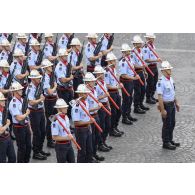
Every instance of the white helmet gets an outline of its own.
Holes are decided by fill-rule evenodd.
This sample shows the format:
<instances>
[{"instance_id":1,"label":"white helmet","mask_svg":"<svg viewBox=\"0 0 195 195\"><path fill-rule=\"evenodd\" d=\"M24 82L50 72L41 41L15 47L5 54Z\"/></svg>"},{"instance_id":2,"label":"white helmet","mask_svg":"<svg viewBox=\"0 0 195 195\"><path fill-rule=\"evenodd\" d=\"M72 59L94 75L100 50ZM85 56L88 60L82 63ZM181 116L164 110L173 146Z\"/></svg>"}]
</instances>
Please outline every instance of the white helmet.
<instances>
[{"instance_id":1,"label":"white helmet","mask_svg":"<svg viewBox=\"0 0 195 195\"><path fill-rule=\"evenodd\" d=\"M106 61L108 61L117 60L116 56L111 52L107 54L105 62Z\"/></svg>"},{"instance_id":2,"label":"white helmet","mask_svg":"<svg viewBox=\"0 0 195 195\"><path fill-rule=\"evenodd\" d=\"M101 65L96 65L98 66L95 66L93 74L101 74L102 72L102 74L106 73L106 72Z\"/></svg>"},{"instance_id":3,"label":"white helmet","mask_svg":"<svg viewBox=\"0 0 195 195\"><path fill-rule=\"evenodd\" d=\"M16 49L14 52L13 56L15 57L24 56L24 54L21 49Z\"/></svg>"},{"instance_id":4,"label":"white helmet","mask_svg":"<svg viewBox=\"0 0 195 195\"><path fill-rule=\"evenodd\" d=\"M133 41L130 42L134 44L135 43L144 43L140 36L139 35L135 35L133 38Z\"/></svg>"},{"instance_id":5,"label":"white helmet","mask_svg":"<svg viewBox=\"0 0 195 195\"><path fill-rule=\"evenodd\" d=\"M166 70L173 69L173 68L168 61L163 61L161 64L160 70Z\"/></svg>"},{"instance_id":6,"label":"white helmet","mask_svg":"<svg viewBox=\"0 0 195 195\"><path fill-rule=\"evenodd\" d=\"M52 66L53 66L53 62L52 64L48 59L44 59L41 64L42 66L42 68L46 68Z\"/></svg>"},{"instance_id":7,"label":"white helmet","mask_svg":"<svg viewBox=\"0 0 195 195\"><path fill-rule=\"evenodd\" d=\"M122 52L127 51L131 51L132 50L128 44L127 43L123 43L125 44L122 44L121 50Z\"/></svg>"},{"instance_id":8,"label":"white helmet","mask_svg":"<svg viewBox=\"0 0 195 195\"><path fill-rule=\"evenodd\" d=\"M0 92L0 101L2 101L6 100L6 99L2 92Z\"/></svg>"},{"instance_id":9,"label":"white helmet","mask_svg":"<svg viewBox=\"0 0 195 195\"><path fill-rule=\"evenodd\" d=\"M16 81L17 82L13 82L10 88L10 89L12 92L15 91L22 90L24 88L20 83Z\"/></svg>"},{"instance_id":10,"label":"white helmet","mask_svg":"<svg viewBox=\"0 0 195 195\"><path fill-rule=\"evenodd\" d=\"M53 37L53 34L51 33L45 33L44 36L45 38L49 37Z\"/></svg>"},{"instance_id":11,"label":"white helmet","mask_svg":"<svg viewBox=\"0 0 195 195\"><path fill-rule=\"evenodd\" d=\"M9 63L8 64L7 60L4 60L4 59L0 61L0 67L10 68Z\"/></svg>"},{"instance_id":12,"label":"white helmet","mask_svg":"<svg viewBox=\"0 0 195 195\"><path fill-rule=\"evenodd\" d=\"M147 38L151 38L155 39L156 37L154 33L145 33L147 34L143 37Z\"/></svg>"},{"instance_id":13,"label":"white helmet","mask_svg":"<svg viewBox=\"0 0 195 195\"><path fill-rule=\"evenodd\" d=\"M57 100L55 105L54 108L67 108L68 106L66 102L62 99L61 98Z\"/></svg>"},{"instance_id":14,"label":"white helmet","mask_svg":"<svg viewBox=\"0 0 195 195\"><path fill-rule=\"evenodd\" d=\"M89 34L85 37L90 38L98 38L98 35L95 33L87 33Z\"/></svg>"},{"instance_id":15,"label":"white helmet","mask_svg":"<svg viewBox=\"0 0 195 195\"><path fill-rule=\"evenodd\" d=\"M86 86L85 84L80 84L77 89L78 90L74 92L78 93L90 93L90 91Z\"/></svg>"},{"instance_id":16,"label":"white helmet","mask_svg":"<svg viewBox=\"0 0 195 195\"><path fill-rule=\"evenodd\" d=\"M32 71L31 69L30 75L27 77L31 79L42 78L42 74L41 76L40 74L37 70L33 69Z\"/></svg>"},{"instance_id":17,"label":"white helmet","mask_svg":"<svg viewBox=\"0 0 195 195\"><path fill-rule=\"evenodd\" d=\"M82 46L82 45L78 38L73 38L70 45L74 46L73 45L75 46L78 45Z\"/></svg>"},{"instance_id":18,"label":"white helmet","mask_svg":"<svg viewBox=\"0 0 195 195\"><path fill-rule=\"evenodd\" d=\"M85 75L85 78L84 76L83 81L96 81L97 80L91 72L87 72Z\"/></svg>"},{"instance_id":19,"label":"white helmet","mask_svg":"<svg viewBox=\"0 0 195 195\"><path fill-rule=\"evenodd\" d=\"M62 48L60 48L58 52L58 54L59 58L61 56L68 56L68 53L66 49Z\"/></svg>"},{"instance_id":20,"label":"white helmet","mask_svg":"<svg viewBox=\"0 0 195 195\"><path fill-rule=\"evenodd\" d=\"M37 39L33 38L30 43L31 46L40 46L40 44Z\"/></svg>"},{"instance_id":21,"label":"white helmet","mask_svg":"<svg viewBox=\"0 0 195 195\"><path fill-rule=\"evenodd\" d=\"M19 39L20 38L22 38L27 39L27 35L24 33L17 33L19 34L15 37Z\"/></svg>"},{"instance_id":22,"label":"white helmet","mask_svg":"<svg viewBox=\"0 0 195 195\"><path fill-rule=\"evenodd\" d=\"M10 46L11 44L7 39L3 39L1 43L0 44L2 46Z\"/></svg>"}]
</instances>

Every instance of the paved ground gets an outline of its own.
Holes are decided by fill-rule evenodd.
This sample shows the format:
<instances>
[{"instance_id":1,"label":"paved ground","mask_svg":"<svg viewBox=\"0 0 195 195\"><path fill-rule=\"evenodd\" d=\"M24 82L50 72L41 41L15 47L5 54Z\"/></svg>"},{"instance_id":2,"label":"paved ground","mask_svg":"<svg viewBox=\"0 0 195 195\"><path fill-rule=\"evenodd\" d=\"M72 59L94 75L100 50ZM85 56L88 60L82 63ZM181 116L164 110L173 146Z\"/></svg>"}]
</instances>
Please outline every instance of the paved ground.
<instances>
[{"instance_id":1,"label":"paved ground","mask_svg":"<svg viewBox=\"0 0 195 195\"><path fill-rule=\"evenodd\" d=\"M116 162L126 163L131 162L184 162L195 162L195 147L194 143L195 137L195 124L194 126L195 104L194 98L195 90L195 66L194 68L195 60L195 34L157 34L156 46L162 59L166 59L172 63L174 67L173 72L173 76L176 83L177 95L181 105L181 112L177 114L177 121L175 131L175 139L181 143L181 147L174 151L166 151L161 148L161 125L162 125L160 116L155 106L150 106L151 109L143 116L136 116L139 120L130 127L120 124L120 129L126 132L122 138L109 138L107 142L115 148L110 153L102 153L106 158L105 162L111 163ZM116 48L114 52L119 58L121 56L119 48L123 42L131 43L130 42L134 34L116 34L114 44ZM45 162L56 162L55 156L55 152L52 148L48 150L53 154ZM85 34L77 34L78 37L83 39ZM41 161L32 160L33 163Z\"/></svg>"}]
</instances>

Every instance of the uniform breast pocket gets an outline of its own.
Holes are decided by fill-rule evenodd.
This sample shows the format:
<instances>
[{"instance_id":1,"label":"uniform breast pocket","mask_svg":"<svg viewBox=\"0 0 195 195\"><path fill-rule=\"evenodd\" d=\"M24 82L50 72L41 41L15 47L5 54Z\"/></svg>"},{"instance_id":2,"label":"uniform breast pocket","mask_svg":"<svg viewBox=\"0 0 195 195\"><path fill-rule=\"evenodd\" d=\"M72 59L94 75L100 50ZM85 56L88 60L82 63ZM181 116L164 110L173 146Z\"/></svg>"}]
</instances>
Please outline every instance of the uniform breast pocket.
<instances>
[{"instance_id":1,"label":"uniform breast pocket","mask_svg":"<svg viewBox=\"0 0 195 195\"><path fill-rule=\"evenodd\" d=\"M165 86L165 90L166 94L170 94L171 90L170 86Z\"/></svg>"},{"instance_id":2,"label":"uniform breast pocket","mask_svg":"<svg viewBox=\"0 0 195 195\"><path fill-rule=\"evenodd\" d=\"M19 107L18 107L21 112L22 110L22 104L20 104Z\"/></svg>"}]
</instances>

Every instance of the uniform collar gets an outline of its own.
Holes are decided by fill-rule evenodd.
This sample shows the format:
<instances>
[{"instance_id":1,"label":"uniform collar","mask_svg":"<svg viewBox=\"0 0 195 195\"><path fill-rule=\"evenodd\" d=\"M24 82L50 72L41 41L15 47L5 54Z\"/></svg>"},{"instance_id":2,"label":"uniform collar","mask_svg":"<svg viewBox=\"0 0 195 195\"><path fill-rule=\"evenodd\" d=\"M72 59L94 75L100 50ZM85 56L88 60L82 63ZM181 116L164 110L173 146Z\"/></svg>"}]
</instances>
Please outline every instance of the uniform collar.
<instances>
[{"instance_id":1,"label":"uniform collar","mask_svg":"<svg viewBox=\"0 0 195 195\"><path fill-rule=\"evenodd\" d=\"M61 113L57 115L63 119L65 119L66 115L67 114Z\"/></svg>"},{"instance_id":2,"label":"uniform collar","mask_svg":"<svg viewBox=\"0 0 195 195\"><path fill-rule=\"evenodd\" d=\"M86 106L86 104L85 100L81 99L80 101Z\"/></svg>"},{"instance_id":3,"label":"uniform collar","mask_svg":"<svg viewBox=\"0 0 195 195\"><path fill-rule=\"evenodd\" d=\"M0 106L0 112L3 112L4 111L4 107Z\"/></svg>"}]
</instances>

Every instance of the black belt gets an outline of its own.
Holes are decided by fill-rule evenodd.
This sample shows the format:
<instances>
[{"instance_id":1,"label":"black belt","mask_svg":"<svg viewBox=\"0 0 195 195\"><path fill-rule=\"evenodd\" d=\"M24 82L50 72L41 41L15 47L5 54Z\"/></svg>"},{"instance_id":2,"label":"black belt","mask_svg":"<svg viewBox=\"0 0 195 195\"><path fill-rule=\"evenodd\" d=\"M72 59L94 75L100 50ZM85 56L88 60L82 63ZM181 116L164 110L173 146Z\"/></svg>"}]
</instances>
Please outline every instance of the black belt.
<instances>
[{"instance_id":1,"label":"black belt","mask_svg":"<svg viewBox=\"0 0 195 195\"><path fill-rule=\"evenodd\" d=\"M56 144L70 144L70 141L68 140L66 141L56 141Z\"/></svg>"},{"instance_id":2,"label":"black belt","mask_svg":"<svg viewBox=\"0 0 195 195\"><path fill-rule=\"evenodd\" d=\"M166 105L174 105L175 103L175 101L171 101L169 102L163 102L165 106Z\"/></svg>"}]
</instances>

